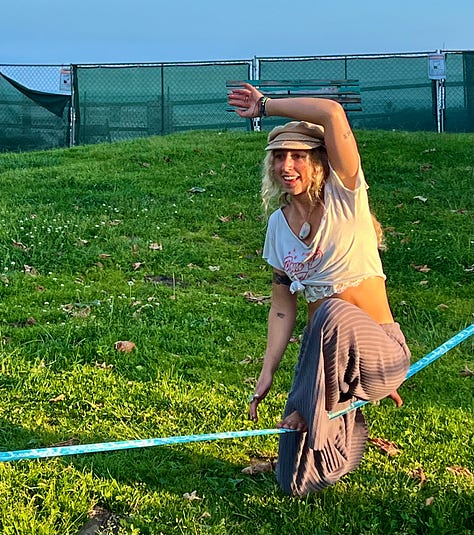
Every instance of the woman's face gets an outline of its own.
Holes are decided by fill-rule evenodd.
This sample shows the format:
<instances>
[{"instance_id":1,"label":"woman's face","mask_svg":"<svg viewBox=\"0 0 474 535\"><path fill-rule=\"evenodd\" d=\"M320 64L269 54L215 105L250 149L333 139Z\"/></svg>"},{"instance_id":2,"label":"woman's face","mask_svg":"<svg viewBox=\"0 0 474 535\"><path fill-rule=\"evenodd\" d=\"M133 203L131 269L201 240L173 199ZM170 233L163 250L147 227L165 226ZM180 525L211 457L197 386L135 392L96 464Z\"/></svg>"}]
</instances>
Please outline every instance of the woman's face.
<instances>
[{"instance_id":1,"label":"woman's face","mask_svg":"<svg viewBox=\"0 0 474 535\"><path fill-rule=\"evenodd\" d=\"M281 188L288 193L295 196L306 192L310 183L310 167L308 159L308 151L302 150L278 149L273 151L273 170L274 176Z\"/></svg>"}]
</instances>

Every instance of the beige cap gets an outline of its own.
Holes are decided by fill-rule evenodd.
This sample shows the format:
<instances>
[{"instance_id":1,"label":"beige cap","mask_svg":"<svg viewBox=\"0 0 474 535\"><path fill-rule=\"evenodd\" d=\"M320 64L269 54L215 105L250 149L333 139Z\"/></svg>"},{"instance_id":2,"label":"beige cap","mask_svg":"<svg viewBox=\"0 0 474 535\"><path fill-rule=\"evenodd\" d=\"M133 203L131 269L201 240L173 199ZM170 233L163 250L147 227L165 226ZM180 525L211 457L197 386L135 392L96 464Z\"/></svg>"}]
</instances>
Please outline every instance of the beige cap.
<instances>
[{"instance_id":1,"label":"beige cap","mask_svg":"<svg viewBox=\"0 0 474 535\"><path fill-rule=\"evenodd\" d=\"M283 149L306 150L316 148L320 146L324 146L324 127L304 121L293 121L276 127L268 134L268 144L265 150Z\"/></svg>"}]
</instances>

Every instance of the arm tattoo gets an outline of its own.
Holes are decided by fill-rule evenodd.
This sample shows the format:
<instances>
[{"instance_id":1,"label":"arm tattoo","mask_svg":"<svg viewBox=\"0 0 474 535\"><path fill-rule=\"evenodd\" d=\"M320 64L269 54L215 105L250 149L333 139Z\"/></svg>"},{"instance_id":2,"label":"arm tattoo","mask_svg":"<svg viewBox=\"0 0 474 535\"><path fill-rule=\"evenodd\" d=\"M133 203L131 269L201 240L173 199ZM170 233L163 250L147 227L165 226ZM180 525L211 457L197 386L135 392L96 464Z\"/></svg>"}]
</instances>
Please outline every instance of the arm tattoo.
<instances>
[{"instance_id":1,"label":"arm tattoo","mask_svg":"<svg viewBox=\"0 0 474 535\"><path fill-rule=\"evenodd\" d=\"M273 273L273 283L279 285L283 285L290 286L292 281L291 280L285 273L285 275L281 275L281 274L275 271Z\"/></svg>"},{"instance_id":2,"label":"arm tattoo","mask_svg":"<svg viewBox=\"0 0 474 535\"><path fill-rule=\"evenodd\" d=\"M352 135L352 131L350 129L345 133L343 134L343 138L346 139L347 139Z\"/></svg>"}]
</instances>

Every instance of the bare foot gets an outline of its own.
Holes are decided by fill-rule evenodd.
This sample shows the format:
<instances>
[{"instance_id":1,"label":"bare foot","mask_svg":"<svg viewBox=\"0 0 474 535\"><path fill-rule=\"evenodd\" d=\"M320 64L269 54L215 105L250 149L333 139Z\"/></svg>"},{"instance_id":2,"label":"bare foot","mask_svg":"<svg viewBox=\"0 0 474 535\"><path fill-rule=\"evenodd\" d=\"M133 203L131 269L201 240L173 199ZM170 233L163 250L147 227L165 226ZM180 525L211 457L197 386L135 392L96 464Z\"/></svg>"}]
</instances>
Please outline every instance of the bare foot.
<instances>
[{"instance_id":1,"label":"bare foot","mask_svg":"<svg viewBox=\"0 0 474 535\"><path fill-rule=\"evenodd\" d=\"M305 421L298 411L294 411L285 418L278 423L276 427L281 428L289 429L301 432L305 432L309 429Z\"/></svg>"},{"instance_id":2,"label":"bare foot","mask_svg":"<svg viewBox=\"0 0 474 535\"><path fill-rule=\"evenodd\" d=\"M403 400L400 395L399 395L397 390L396 390L390 394L389 395L388 397L392 399L395 403L398 408L402 406L403 404Z\"/></svg>"}]
</instances>

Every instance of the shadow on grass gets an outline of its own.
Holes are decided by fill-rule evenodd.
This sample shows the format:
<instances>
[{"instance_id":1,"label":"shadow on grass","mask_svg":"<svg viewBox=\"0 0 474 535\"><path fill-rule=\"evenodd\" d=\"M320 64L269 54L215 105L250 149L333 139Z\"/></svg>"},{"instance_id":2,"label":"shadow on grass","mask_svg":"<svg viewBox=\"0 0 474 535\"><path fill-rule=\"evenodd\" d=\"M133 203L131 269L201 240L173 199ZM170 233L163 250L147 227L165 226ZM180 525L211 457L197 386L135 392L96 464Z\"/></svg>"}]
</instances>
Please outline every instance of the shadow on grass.
<instances>
[{"instance_id":1,"label":"shadow on grass","mask_svg":"<svg viewBox=\"0 0 474 535\"><path fill-rule=\"evenodd\" d=\"M469 482L428 476L424 482L410 473L407 467L413 463L400 457L390 460L370 448L359 469L324 491L304 498L288 497L280 491L273 472L250 475L242 474L242 462L231 462L232 452L219 444L208 454L209 443L189 445L164 446L114 452L68 456L54 460L31 461L27 471L41 470L43 478L53 485L73 468L78 481L85 476L92 486L89 493L95 503L118 515L145 535L160 533L191 533L279 535L392 535L469 535L474 520L473 489ZM12 444L22 444L34 447L51 443L52 434L33 432L2 420L0 424L3 449ZM249 445L240 440L233 447L241 447L249 452ZM26 460L17 465L25 468Z\"/></svg>"}]
</instances>

